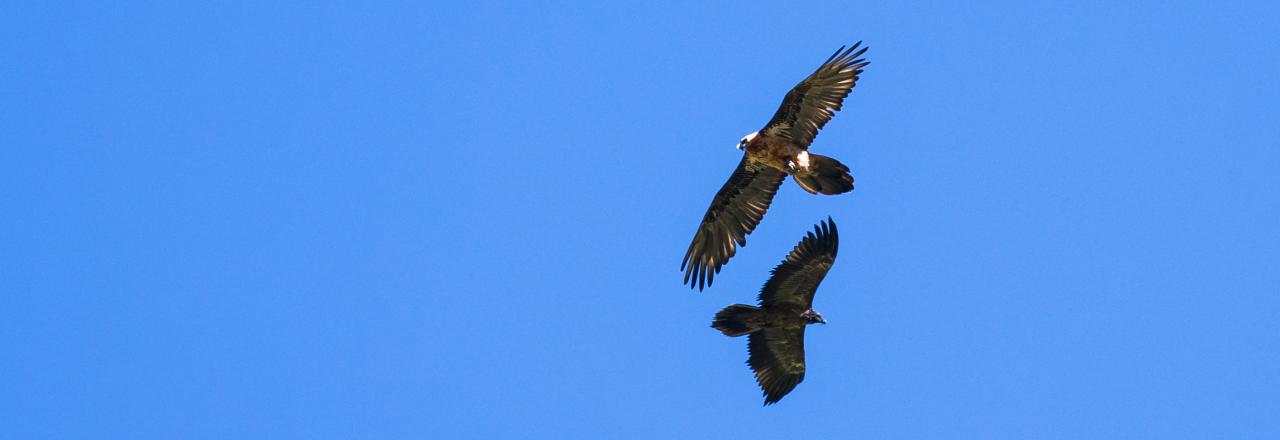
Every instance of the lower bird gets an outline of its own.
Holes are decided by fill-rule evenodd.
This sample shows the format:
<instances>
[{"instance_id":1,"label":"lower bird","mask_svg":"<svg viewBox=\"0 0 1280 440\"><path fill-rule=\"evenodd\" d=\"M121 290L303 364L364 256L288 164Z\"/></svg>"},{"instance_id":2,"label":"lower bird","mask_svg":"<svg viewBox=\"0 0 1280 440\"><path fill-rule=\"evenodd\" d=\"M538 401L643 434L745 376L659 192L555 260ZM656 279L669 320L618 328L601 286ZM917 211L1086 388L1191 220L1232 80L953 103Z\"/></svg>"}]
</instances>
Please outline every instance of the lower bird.
<instances>
[{"instance_id":1,"label":"lower bird","mask_svg":"<svg viewBox=\"0 0 1280 440\"><path fill-rule=\"evenodd\" d=\"M805 377L804 331L807 325L817 323L826 324L825 318L811 307L816 290L835 260L838 248L838 232L833 221L829 217L799 242L786 258L776 267L758 295L759 306L737 304L726 307L715 316L712 327L731 337L748 335L749 357L747 363L753 371L765 398L764 405L771 405L793 390Z\"/></svg>"}]
</instances>

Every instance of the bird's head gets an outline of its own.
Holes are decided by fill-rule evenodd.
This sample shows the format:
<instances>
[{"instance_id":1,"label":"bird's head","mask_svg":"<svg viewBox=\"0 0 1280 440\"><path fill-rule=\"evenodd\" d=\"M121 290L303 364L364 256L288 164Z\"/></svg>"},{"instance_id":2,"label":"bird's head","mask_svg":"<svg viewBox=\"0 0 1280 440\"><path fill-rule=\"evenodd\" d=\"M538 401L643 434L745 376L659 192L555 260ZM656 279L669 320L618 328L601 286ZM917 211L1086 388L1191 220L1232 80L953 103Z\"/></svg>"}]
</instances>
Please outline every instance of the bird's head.
<instances>
[{"instance_id":1,"label":"bird's head","mask_svg":"<svg viewBox=\"0 0 1280 440\"><path fill-rule=\"evenodd\" d=\"M817 323L825 324L827 323L820 313L815 310L811 308L805 311L801 316L806 319L808 324L812 324Z\"/></svg>"},{"instance_id":2,"label":"bird's head","mask_svg":"<svg viewBox=\"0 0 1280 440\"><path fill-rule=\"evenodd\" d=\"M742 138L737 146L737 149L742 150L758 135L758 132L753 132L748 134Z\"/></svg>"}]
</instances>

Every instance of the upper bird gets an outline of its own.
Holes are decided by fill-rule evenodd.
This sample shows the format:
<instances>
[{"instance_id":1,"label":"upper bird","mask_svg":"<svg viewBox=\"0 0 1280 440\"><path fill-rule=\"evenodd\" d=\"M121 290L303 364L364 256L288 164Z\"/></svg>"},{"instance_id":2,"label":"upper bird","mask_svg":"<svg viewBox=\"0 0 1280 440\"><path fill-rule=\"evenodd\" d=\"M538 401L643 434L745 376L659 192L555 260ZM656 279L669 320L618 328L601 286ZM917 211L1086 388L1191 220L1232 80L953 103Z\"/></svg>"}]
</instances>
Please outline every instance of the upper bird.
<instances>
[{"instance_id":1,"label":"upper bird","mask_svg":"<svg viewBox=\"0 0 1280 440\"><path fill-rule=\"evenodd\" d=\"M713 199L682 261L681 269L685 271L684 282L700 290L712 284L714 276L736 252L736 248L746 244L745 237L755 229L769 207L777 190L786 176L790 175L808 193L834 195L853 190L854 182L847 166L833 158L807 152L816 134L842 107L842 103L855 85L863 68L870 64L861 57L868 49L859 42L850 47L841 47L810 75L788 92L773 117L761 130L747 134L738 144L737 148L746 152L733 173Z\"/></svg>"}]
</instances>

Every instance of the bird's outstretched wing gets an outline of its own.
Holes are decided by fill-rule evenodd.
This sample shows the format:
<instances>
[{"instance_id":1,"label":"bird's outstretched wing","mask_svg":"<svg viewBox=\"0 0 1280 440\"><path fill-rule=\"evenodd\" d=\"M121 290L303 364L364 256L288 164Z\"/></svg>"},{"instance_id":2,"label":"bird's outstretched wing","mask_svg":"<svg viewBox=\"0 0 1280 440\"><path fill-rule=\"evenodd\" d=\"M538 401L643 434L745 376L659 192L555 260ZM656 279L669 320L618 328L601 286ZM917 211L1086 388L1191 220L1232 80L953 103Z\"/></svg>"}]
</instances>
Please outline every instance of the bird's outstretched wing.
<instances>
[{"instance_id":1,"label":"bird's outstretched wing","mask_svg":"<svg viewBox=\"0 0 1280 440\"><path fill-rule=\"evenodd\" d=\"M814 231L807 234L781 263L773 269L772 274L761 290L758 297L761 306L774 307L786 304L793 304L804 310L811 308L816 289L831 267L837 255L839 240L838 231L833 221L829 218L815 227Z\"/></svg>"},{"instance_id":2,"label":"bird's outstretched wing","mask_svg":"<svg viewBox=\"0 0 1280 440\"><path fill-rule=\"evenodd\" d=\"M715 196L702 221L682 261L681 269L685 271L684 282L701 290L712 283L714 276L720 269L736 252L737 247L745 245L745 237L755 229L769 207L786 174L769 166L750 162L745 155L729 179Z\"/></svg>"},{"instance_id":3,"label":"bird's outstretched wing","mask_svg":"<svg viewBox=\"0 0 1280 440\"><path fill-rule=\"evenodd\" d=\"M778 328L766 328L749 334L749 358L747 363L755 373L756 379L763 392L765 399L764 405L773 404L794 389L804 379L805 371L804 344L804 327L794 329Z\"/></svg>"},{"instance_id":4,"label":"bird's outstretched wing","mask_svg":"<svg viewBox=\"0 0 1280 440\"><path fill-rule=\"evenodd\" d=\"M862 69L870 63L860 58L868 49L859 42L848 48L842 47L838 50L811 75L796 85L785 97L779 109L761 132L770 135L788 139L796 146L807 149L820 129L842 108L842 103L855 85Z\"/></svg>"}]
</instances>

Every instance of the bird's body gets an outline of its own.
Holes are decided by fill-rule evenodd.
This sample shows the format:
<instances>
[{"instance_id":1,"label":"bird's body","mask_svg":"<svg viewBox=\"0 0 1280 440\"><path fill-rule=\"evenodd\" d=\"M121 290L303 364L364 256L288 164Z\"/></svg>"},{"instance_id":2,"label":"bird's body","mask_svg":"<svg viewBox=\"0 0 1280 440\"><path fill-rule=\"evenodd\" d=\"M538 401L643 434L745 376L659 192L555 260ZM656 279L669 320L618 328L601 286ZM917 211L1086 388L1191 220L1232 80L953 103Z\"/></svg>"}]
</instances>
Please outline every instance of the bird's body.
<instances>
[{"instance_id":1,"label":"bird's body","mask_svg":"<svg viewBox=\"0 0 1280 440\"><path fill-rule=\"evenodd\" d=\"M753 161L790 174L797 163L797 157L806 150L798 148L789 140L765 134L756 133L743 147L746 155Z\"/></svg>"},{"instance_id":2,"label":"bird's body","mask_svg":"<svg viewBox=\"0 0 1280 440\"><path fill-rule=\"evenodd\" d=\"M706 213L685 255L681 268L685 271L684 282L699 289L709 286L720 269L736 252L737 247L746 245L745 237L752 232L762 219L783 180L789 175L806 191L813 194L837 195L854 189L854 181L847 166L833 158L809 152L809 147L817 133L842 107L842 103L854 86L863 67L870 64L860 57L867 49L859 44L837 50L815 71L788 92L781 105L763 129L749 134L739 142L738 148L744 151L742 159L729 179L716 195Z\"/></svg>"},{"instance_id":3,"label":"bird's body","mask_svg":"<svg viewBox=\"0 0 1280 440\"><path fill-rule=\"evenodd\" d=\"M811 316L805 312L816 313L810 309L794 304L785 304L761 307L749 306L739 304L727 308L717 316L717 320L720 324L722 332L733 322L736 327L728 330L725 335L734 337L752 333L761 329L788 329L792 330L801 329L812 322Z\"/></svg>"},{"instance_id":4,"label":"bird's body","mask_svg":"<svg viewBox=\"0 0 1280 440\"><path fill-rule=\"evenodd\" d=\"M807 325L826 322L822 315L812 308L812 304L817 288L834 262L838 249L838 232L833 221L828 219L805 237L773 271L772 275L760 291L758 306L736 304L726 307L715 316L712 327L731 337L748 335L749 365L755 373L757 382L764 392L766 405L777 402L803 381L806 369L804 353L804 330Z\"/></svg>"}]
</instances>

